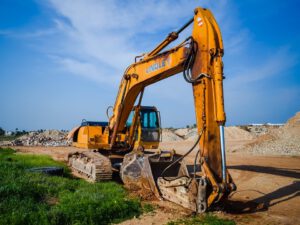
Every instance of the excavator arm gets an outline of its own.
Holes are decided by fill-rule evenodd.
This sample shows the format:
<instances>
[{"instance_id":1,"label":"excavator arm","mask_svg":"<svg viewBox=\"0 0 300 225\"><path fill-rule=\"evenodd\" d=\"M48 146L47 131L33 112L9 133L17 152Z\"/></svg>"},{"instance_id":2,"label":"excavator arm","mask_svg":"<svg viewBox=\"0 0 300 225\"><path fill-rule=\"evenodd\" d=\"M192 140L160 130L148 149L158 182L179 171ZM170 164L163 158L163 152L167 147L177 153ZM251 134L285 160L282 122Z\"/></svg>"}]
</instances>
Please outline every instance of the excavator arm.
<instances>
[{"instance_id":1,"label":"excavator arm","mask_svg":"<svg viewBox=\"0 0 300 225\"><path fill-rule=\"evenodd\" d=\"M225 115L223 93L223 67L222 58L224 51L220 30L213 15L209 10L201 8L196 8L194 17L177 32L170 33L168 37L153 50L149 54L144 54L140 60L127 68L123 77L115 103L112 117L110 118L109 125L112 131L111 142L112 147L115 143L117 133L122 131L129 114L132 109L138 95L143 91L145 87L176 74L183 72L185 80L192 84L194 99L195 111L199 137L198 141L199 151L195 160L200 162L212 188L208 195L207 204L208 206L226 196L236 188L226 168L225 150L224 135ZM184 42L169 50L161 52L168 44L177 39L179 33L193 22L192 36L187 38Z\"/></svg>"},{"instance_id":2,"label":"excavator arm","mask_svg":"<svg viewBox=\"0 0 300 225\"><path fill-rule=\"evenodd\" d=\"M143 60L132 65L127 69L125 74L121 82L118 95L114 106L113 115L110 119L109 125L113 132L111 144L113 145L115 140L115 135L123 130L128 117L138 96L146 86L150 85L161 80L183 71L183 67L187 57L189 49L185 46L189 43L184 43L177 47L170 50Z\"/></svg>"}]
</instances>

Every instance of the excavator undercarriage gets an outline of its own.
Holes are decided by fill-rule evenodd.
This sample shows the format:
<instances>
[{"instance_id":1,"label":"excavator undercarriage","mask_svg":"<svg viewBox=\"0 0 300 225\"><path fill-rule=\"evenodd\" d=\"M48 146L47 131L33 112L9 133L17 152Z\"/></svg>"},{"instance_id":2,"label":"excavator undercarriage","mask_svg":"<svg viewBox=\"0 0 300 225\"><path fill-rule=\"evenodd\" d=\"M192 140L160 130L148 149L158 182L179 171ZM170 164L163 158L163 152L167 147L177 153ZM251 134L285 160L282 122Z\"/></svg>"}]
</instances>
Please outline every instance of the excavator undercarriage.
<instances>
[{"instance_id":1,"label":"excavator undercarriage","mask_svg":"<svg viewBox=\"0 0 300 225\"><path fill-rule=\"evenodd\" d=\"M92 181L97 182L111 180L113 171L110 159L107 157L97 152L91 151L86 151L80 153L78 152L71 154L68 159L68 162L71 167L71 168L80 173L88 179Z\"/></svg>"}]
</instances>

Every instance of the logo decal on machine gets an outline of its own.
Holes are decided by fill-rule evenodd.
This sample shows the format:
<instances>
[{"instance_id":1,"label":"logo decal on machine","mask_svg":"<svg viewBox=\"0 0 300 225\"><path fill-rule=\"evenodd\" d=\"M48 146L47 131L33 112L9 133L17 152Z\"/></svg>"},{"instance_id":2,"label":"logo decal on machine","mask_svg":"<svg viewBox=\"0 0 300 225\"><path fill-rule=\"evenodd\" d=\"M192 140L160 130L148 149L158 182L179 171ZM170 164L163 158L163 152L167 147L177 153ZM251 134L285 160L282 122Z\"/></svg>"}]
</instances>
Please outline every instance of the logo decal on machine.
<instances>
[{"instance_id":1,"label":"logo decal on machine","mask_svg":"<svg viewBox=\"0 0 300 225\"><path fill-rule=\"evenodd\" d=\"M155 63L147 68L146 71L146 73L150 73L169 65L170 63L170 59L168 58L166 59L165 59L160 62Z\"/></svg>"}]
</instances>

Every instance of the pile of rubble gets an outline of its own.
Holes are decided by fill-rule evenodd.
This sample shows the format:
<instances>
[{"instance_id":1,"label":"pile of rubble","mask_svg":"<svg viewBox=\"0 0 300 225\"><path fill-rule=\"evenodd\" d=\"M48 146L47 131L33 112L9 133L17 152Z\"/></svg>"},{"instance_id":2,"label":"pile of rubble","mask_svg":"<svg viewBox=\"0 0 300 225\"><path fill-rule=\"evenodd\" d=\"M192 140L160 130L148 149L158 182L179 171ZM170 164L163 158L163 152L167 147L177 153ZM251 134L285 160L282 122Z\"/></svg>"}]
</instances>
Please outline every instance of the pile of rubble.
<instances>
[{"instance_id":1,"label":"pile of rubble","mask_svg":"<svg viewBox=\"0 0 300 225\"><path fill-rule=\"evenodd\" d=\"M178 129L163 129L162 132L162 141L164 142L179 141L194 141L197 139L198 135L197 128L182 128ZM252 140L255 136L250 132L238 127L230 126L232 127L225 127L225 139L234 140Z\"/></svg>"},{"instance_id":2,"label":"pile of rubble","mask_svg":"<svg viewBox=\"0 0 300 225\"><path fill-rule=\"evenodd\" d=\"M300 155L300 111L296 115L289 120L287 122L284 126L280 127L277 129L272 129L267 133L258 137L255 141L247 146L246 150L247 150L253 153L265 154L286 155Z\"/></svg>"},{"instance_id":3,"label":"pile of rubble","mask_svg":"<svg viewBox=\"0 0 300 225\"><path fill-rule=\"evenodd\" d=\"M299 112L283 125L279 124L270 124L235 126L225 127L225 140L230 150L241 152L250 152L256 154L279 155L300 155L300 112ZM162 129L162 142L172 143L173 142L181 143L197 140L197 128L182 128L178 129Z\"/></svg>"},{"instance_id":4,"label":"pile of rubble","mask_svg":"<svg viewBox=\"0 0 300 225\"><path fill-rule=\"evenodd\" d=\"M248 131L236 126L228 126L230 127L225 127L225 140L230 140L228 141L237 140L251 140L255 138L255 134L249 131Z\"/></svg>"},{"instance_id":5,"label":"pile of rubble","mask_svg":"<svg viewBox=\"0 0 300 225\"><path fill-rule=\"evenodd\" d=\"M34 131L20 137L11 142L12 147L13 146L66 146L70 144L67 141L66 137L68 133L66 131L52 130L45 130L47 131L40 132Z\"/></svg>"},{"instance_id":6,"label":"pile of rubble","mask_svg":"<svg viewBox=\"0 0 300 225\"><path fill-rule=\"evenodd\" d=\"M182 138L175 133L173 132L177 130L175 129L169 129L165 128L167 129L162 129L162 142L168 142L181 141L184 139Z\"/></svg>"},{"instance_id":7,"label":"pile of rubble","mask_svg":"<svg viewBox=\"0 0 300 225\"><path fill-rule=\"evenodd\" d=\"M175 134L179 136L183 139L189 141L193 141L197 139L198 135L197 128L180 128L182 129L177 129L175 132Z\"/></svg>"},{"instance_id":8,"label":"pile of rubble","mask_svg":"<svg viewBox=\"0 0 300 225\"><path fill-rule=\"evenodd\" d=\"M183 141L192 141L197 139L197 128L180 128L178 129L162 129L162 142Z\"/></svg>"}]
</instances>

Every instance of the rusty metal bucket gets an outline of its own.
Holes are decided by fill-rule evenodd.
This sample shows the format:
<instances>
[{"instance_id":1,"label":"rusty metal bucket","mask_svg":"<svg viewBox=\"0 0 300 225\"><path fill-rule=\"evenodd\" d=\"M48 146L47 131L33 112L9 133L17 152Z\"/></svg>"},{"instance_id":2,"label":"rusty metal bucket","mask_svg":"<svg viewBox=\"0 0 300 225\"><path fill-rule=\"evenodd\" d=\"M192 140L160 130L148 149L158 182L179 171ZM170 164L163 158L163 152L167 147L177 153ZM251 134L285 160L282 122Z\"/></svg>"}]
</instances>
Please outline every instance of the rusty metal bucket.
<instances>
[{"instance_id":1,"label":"rusty metal bucket","mask_svg":"<svg viewBox=\"0 0 300 225\"><path fill-rule=\"evenodd\" d=\"M166 199L182 206L196 212L201 212L206 210L206 179L199 176L191 176L191 166L194 167L194 165L187 165L183 160L175 162L182 156L173 152L164 151L156 153L148 154L141 152L132 152L126 155L125 155L120 172L122 180L127 188L147 196L152 195L159 199ZM165 169L172 164L171 169L165 170ZM200 166L198 164L197 169L199 170Z\"/></svg>"},{"instance_id":2,"label":"rusty metal bucket","mask_svg":"<svg viewBox=\"0 0 300 225\"><path fill-rule=\"evenodd\" d=\"M132 189L143 189L144 192L148 191L154 194L158 198L162 198L160 193L157 185L157 181L164 169L181 156L170 152L166 152L154 153L147 154L140 152L131 152L125 156L121 168L121 172L120 172L122 180L127 188ZM177 176L181 167L179 163L166 172L166 176Z\"/></svg>"}]
</instances>

